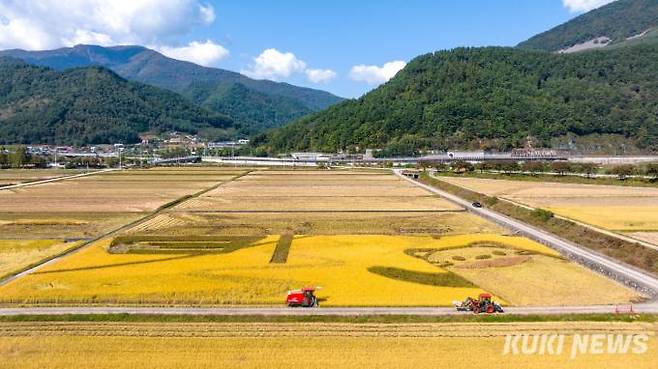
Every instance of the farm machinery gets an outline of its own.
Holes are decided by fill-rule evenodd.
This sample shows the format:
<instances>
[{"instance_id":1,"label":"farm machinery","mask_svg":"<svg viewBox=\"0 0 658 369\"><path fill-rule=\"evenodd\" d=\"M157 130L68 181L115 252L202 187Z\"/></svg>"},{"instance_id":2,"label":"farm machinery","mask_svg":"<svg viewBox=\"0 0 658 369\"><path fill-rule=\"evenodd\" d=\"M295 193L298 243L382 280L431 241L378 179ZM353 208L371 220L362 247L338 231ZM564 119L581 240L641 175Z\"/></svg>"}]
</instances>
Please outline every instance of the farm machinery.
<instances>
[{"instance_id":1,"label":"farm machinery","mask_svg":"<svg viewBox=\"0 0 658 369\"><path fill-rule=\"evenodd\" d=\"M287 295L286 302L289 307L318 307L319 305L318 300L314 293L318 288L316 287L306 287L299 290L295 290L289 291Z\"/></svg>"},{"instance_id":2,"label":"farm machinery","mask_svg":"<svg viewBox=\"0 0 658 369\"><path fill-rule=\"evenodd\" d=\"M458 311L471 311L476 314L481 313L502 313L504 312L501 305L498 304L493 301L491 294L485 293L479 295L478 300L471 297L467 297L463 302L453 302L453 303Z\"/></svg>"}]
</instances>

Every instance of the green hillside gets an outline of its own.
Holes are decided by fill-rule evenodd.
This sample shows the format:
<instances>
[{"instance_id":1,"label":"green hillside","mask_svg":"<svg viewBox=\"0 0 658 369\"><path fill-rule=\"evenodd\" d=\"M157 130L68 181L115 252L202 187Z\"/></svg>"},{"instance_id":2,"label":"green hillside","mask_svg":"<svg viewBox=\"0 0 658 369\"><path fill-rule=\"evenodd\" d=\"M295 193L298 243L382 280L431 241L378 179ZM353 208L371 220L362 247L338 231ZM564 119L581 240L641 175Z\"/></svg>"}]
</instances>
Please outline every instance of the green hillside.
<instances>
[{"instance_id":1,"label":"green hillside","mask_svg":"<svg viewBox=\"0 0 658 369\"><path fill-rule=\"evenodd\" d=\"M342 103L327 110L301 119L292 124L259 137L254 142L267 152L301 150L333 151L357 146L361 148L387 148L390 154L408 154L419 148L449 149L458 147L506 149L522 146L530 136L535 145L548 146L552 138L571 133L577 135L600 134L619 134L630 138L639 147L648 151L658 151L658 45L654 44L565 55L509 48L464 48L424 55L413 60L392 80L359 99Z\"/></svg>"},{"instance_id":2,"label":"green hillside","mask_svg":"<svg viewBox=\"0 0 658 369\"><path fill-rule=\"evenodd\" d=\"M295 99L277 95L269 95L247 87L240 83L229 83L199 82L192 84L182 91L181 94L207 109L213 111L221 112L239 121L242 127L241 132L245 134L253 134L261 132L265 129L279 127L314 111Z\"/></svg>"},{"instance_id":3,"label":"green hillside","mask_svg":"<svg viewBox=\"0 0 658 369\"><path fill-rule=\"evenodd\" d=\"M28 63L53 68L61 71L70 68L99 65L110 69L126 79L168 89L180 93L198 104L230 117L241 126L243 135L261 131L265 128L278 127L304 115L324 109L344 99L324 91L265 80L254 80L238 73L216 68L203 67L192 63L168 58L158 52L139 46L104 47L91 45L79 45L71 48L43 51L8 50L0 51L0 56L8 56L18 58Z\"/></svg>"},{"instance_id":4,"label":"green hillside","mask_svg":"<svg viewBox=\"0 0 658 369\"><path fill-rule=\"evenodd\" d=\"M526 41L519 44L518 48L549 51L557 51L601 37L609 37L612 44L622 42L631 37L639 35L646 31L658 26L658 0L617 0L607 5L584 14L566 23L533 37Z\"/></svg>"},{"instance_id":5,"label":"green hillside","mask_svg":"<svg viewBox=\"0 0 658 369\"><path fill-rule=\"evenodd\" d=\"M233 128L233 122L225 116L210 112L195 105L179 95L169 91L125 80L108 70L100 67L79 68L60 72L47 68L31 66L14 59L0 58L0 144L23 143L88 144L123 142L139 142L138 134L144 132L175 130L194 133L206 130L216 133Z\"/></svg>"}]
</instances>

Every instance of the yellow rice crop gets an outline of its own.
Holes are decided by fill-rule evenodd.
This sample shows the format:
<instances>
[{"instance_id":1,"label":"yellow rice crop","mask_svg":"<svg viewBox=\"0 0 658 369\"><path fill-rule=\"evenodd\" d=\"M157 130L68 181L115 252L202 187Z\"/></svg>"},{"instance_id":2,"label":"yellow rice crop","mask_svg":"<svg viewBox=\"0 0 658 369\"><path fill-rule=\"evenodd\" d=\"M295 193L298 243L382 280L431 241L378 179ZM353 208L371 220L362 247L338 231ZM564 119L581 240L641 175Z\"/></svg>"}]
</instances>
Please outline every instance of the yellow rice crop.
<instances>
[{"instance_id":1,"label":"yellow rice crop","mask_svg":"<svg viewBox=\"0 0 658 369\"><path fill-rule=\"evenodd\" d=\"M655 327L629 323L601 323L573 322L576 332L612 334L623 333L646 333L648 337L648 351L642 354L586 354L570 357L574 328L564 328L565 323L445 324L266 324L201 324L161 323L148 328L141 324L119 324L112 334L112 324L68 323L68 327L78 325L78 332L45 322L42 330L30 330L23 334L13 335L9 326L6 334L0 335L0 356L5 369L39 369L79 367L80 363L96 369L175 368L289 368L296 363L314 361L321 368L410 368L472 368L479 363L493 369L526 368L549 369L557 368L606 369L624 368L649 369L658 367L658 341L655 336ZM559 355L503 355L505 332L539 334L565 334L565 350ZM13 323L13 331L25 330L23 323Z\"/></svg>"},{"instance_id":2,"label":"yellow rice crop","mask_svg":"<svg viewBox=\"0 0 658 369\"><path fill-rule=\"evenodd\" d=\"M57 240L0 240L0 277L21 269L50 256L57 254L77 245L77 243L67 243Z\"/></svg>"},{"instance_id":3,"label":"yellow rice crop","mask_svg":"<svg viewBox=\"0 0 658 369\"><path fill-rule=\"evenodd\" d=\"M324 306L425 306L448 305L453 301L483 292L480 288L436 286L395 279L370 272L371 267L397 268L419 273L449 273L419 258L404 254L405 250L413 248L445 249L464 246L474 242L500 242L515 248L551 254L556 254L552 250L524 238L495 235L474 235L448 236L443 238L400 236L297 236L293 242L287 264L269 264L278 236L266 237L252 246L226 254L177 255L110 254L105 251L110 241L103 241L39 271L0 288L0 302L54 303L97 302L101 303L234 304L282 304L287 290L307 285L322 286L319 295Z\"/></svg>"}]
</instances>

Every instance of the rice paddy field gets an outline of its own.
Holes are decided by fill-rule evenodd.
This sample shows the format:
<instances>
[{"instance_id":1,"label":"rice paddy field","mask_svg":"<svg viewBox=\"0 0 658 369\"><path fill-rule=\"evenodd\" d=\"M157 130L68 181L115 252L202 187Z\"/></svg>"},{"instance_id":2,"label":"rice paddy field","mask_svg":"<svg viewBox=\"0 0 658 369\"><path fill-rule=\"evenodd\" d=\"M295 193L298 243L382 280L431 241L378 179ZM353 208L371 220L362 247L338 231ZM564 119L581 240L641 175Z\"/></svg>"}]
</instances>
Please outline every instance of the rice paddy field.
<instances>
[{"instance_id":1,"label":"rice paddy field","mask_svg":"<svg viewBox=\"0 0 658 369\"><path fill-rule=\"evenodd\" d=\"M71 169L2 169L0 172L0 187L24 183L50 179L61 177L74 175L83 173L83 170Z\"/></svg>"},{"instance_id":2,"label":"rice paddy field","mask_svg":"<svg viewBox=\"0 0 658 369\"><path fill-rule=\"evenodd\" d=\"M63 242L59 240L0 240L0 278L11 273L13 271L22 269L39 261L51 255L55 255L77 246L79 242Z\"/></svg>"},{"instance_id":3,"label":"rice paddy field","mask_svg":"<svg viewBox=\"0 0 658 369\"><path fill-rule=\"evenodd\" d=\"M233 169L209 168L157 168L153 169L110 172L35 186L14 189L0 190L0 259L6 262L0 263L0 276L25 267L75 246L78 241L94 238L144 217L158 208L181 197L213 187L231 179L242 173ZM53 170L0 170L0 178L42 179L77 173L71 171Z\"/></svg>"},{"instance_id":4,"label":"rice paddy field","mask_svg":"<svg viewBox=\"0 0 658 369\"><path fill-rule=\"evenodd\" d=\"M539 291L550 291L552 305L617 303L622 304L642 300L636 292L561 258L552 250L522 237L506 235L503 229L469 213L451 203L389 173L341 170L242 170L231 168L187 167L116 172L1 194L12 201L0 203L0 232L16 229L15 240L39 242L28 237L50 229L70 235L73 229L103 231L98 219L114 220L121 225L157 211L140 222L0 287L0 304L63 305L80 304L117 305L282 305L288 290L317 285L321 306L441 306L488 291L505 305L546 305L545 295ZM164 209L159 207L178 198L182 200ZM61 239L52 235L42 240Z\"/></svg>"},{"instance_id":5,"label":"rice paddy field","mask_svg":"<svg viewBox=\"0 0 658 369\"><path fill-rule=\"evenodd\" d=\"M294 236L283 264L271 262L279 240L278 236L260 237L232 247L230 238L216 241L158 241L128 240L113 254L109 241L103 241L20 279L0 287L0 302L32 304L84 304L215 305L278 305L282 303L288 290L310 285L323 287L317 294L323 306L447 306L452 302L487 291L495 294L502 303L510 305L532 305L545 304L545 295L541 291L551 291L551 302L556 305L571 304L627 303L638 298L636 293L603 277L561 259L554 251L532 241L519 237L481 234L442 237L353 235L331 236ZM446 249L471 262L476 262L480 255L503 250L511 257L521 255L529 257L523 264L482 266L471 270L446 265L431 258ZM589 288L573 296L585 282ZM523 293L530 285L537 293Z\"/></svg>"},{"instance_id":6,"label":"rice paddy field","mask_svg":"<svg viewBox=\"0 0 658 369\"><path fill-rule=\"evenodd\" d=\"M492 196L508 199L525 205L547 209L559 215L611 231L628 233L632 236L637 233L640 238L656 244L655 235L658 231L658 188L557 183L483 179L476 178L442 177L441 179L449 183Z\"/></svg>"},{"instance_id":7,"label":"rice paddy field","mask_svg":"<svg viewBox=\"0 0 658 369\"><path fill-rule=\"evenodd\" d=\"M75 322L27 322L23 323L0 323L0 355L3 359L3 369L70 368L84 362L86 366L101 369L129 369L149 367L168 368L289 368L293 362L328 368L471 368L478 363L490 368L611 368L649 369L658 366L656 325L652 323L616 323L600 322L510 323L488 324L458 323L390 324L376 323L95 323ZM575 334L643 334L648 336L646 352L618 354L611 353L570 355ZM505 335L510 333L521 334L559 334L565 337L565 348L560 354L504 355Z\"/></svg>"}]
</instances>

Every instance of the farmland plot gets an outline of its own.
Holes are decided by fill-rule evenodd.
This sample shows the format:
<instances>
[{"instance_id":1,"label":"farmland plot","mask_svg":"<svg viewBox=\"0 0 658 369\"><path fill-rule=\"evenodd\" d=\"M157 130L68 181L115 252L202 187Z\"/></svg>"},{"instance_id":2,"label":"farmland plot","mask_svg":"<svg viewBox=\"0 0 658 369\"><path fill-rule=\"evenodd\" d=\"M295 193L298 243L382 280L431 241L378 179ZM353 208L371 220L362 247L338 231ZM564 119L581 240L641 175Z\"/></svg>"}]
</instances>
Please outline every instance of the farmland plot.
<instances>
[{"instance_id":1,"label":"farmland plot","mask_svg":"<svg viewBox=\"0 0 658 369\"><path fill-rule=\"evenodd\" d=\"M233 170L228 171L220 170L174 168L176 169L136 170L113 172L17 189L0 191L0 238L7 258L11 258L14 262L3 265L0 275L16 270L63 251L71 247L71 241L93 238L137 220L166 203L211 187L233 178L239 174ZM43 247L45 240L59 240L51 247Z\"/></svg>"},{"instance_id":2,"label":"farmland plot","mask_svg":"<svg viewBox=\"0 0 658 369\"><path fill-rule=\"evenodd\" d=\"M31 169L0 169L0 187L17 184L42 180L44 180L84 173L82 170L72 169L37 169L39 170Z\"/></svg>"},{"instance_id":3,"label":"farmland plot","mask_svg":"<svg viewBox=\"0 0 658 369\"><path fill-rule=\"evenodd\" d=\"M658 188L644 187L616 186L517 181L465 178L441 177L444 181L489 195L509 199L533 207L538 207L550 210L559 215L606 229L616 231L629 232L652 231L658 230Z\"/></svg>"},{"instance_id":4,"label":"farmland plot","mask_svg":"<svg viewBox=\"0 0 658 369\"><path fill-rule=\"evenodd\" d=\"M474 360L486 360L486 367L496 369L519 368L534 368L545 369L573 367L586 369L617 368L649 369L658 366L656 324L636 323L575 322L570 323L434 324L276 323L107 323L27 322L23 323L0 323L0 354L3 358L3 367L9 369L63 368L74 367L84 361L85 366L101 369L122 369L150 367L166 368L288 368L301 357L321 358L323 368L458 368L472 368ZM584 334L642 334L648 336L647 351L642 354L584 354L570 357L575 333ZM507 333L528 334L560 334L566 338L565 350L558 355L502 355Z\"/></svg>"},{"instance_id":5,"label":"farmland plot","mask_svg":"<svg viewBox=\"0 0 658 369\"><path fill-rule=\"evenodd\" d=\"M273 236L257 238L250 243L224 249L221 244L225 239L214 241L218 246L203 245L202 240L136 240L143 243L134 254L129 248L117 253L108 252L109 241L102 242L0 288L0 302L13 302L43 304L94 303L113 304L199 304L203 305L250 304L281 304L288 290L306 285L323 286L318 295L323 306L426 306L449 305L454 301L483 292L507 292L506 288L523 288L524 274L512 278L492 267L492 281L485 290L472 280L430 261L419 253L429 254L442 250L467 247L473 243L492 243L506 246L509 250L556 256L554 251L524 238L484 234L440 237L380 236L375 235L295 236L285 263L270 263L279 237ZM628 302L637 295L624 287L579 267L561 269L565 274L559 278L590 283L588 295L579 294L581 304L598 304L608 302ZM560 291L559 281L551 272L529 265L530 273L538 273L543 284L532 286L540 289L549 287L556 292L551 295L553 304L571 303L572 286ZM498 297L504 304L545 304L544 297L532 295L524 300L511 293L509 300ZM511 285L499 289L494 284L495 278Z\"/></svg>"}]
</instances>

